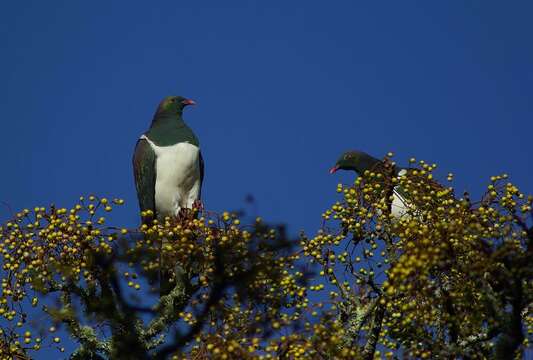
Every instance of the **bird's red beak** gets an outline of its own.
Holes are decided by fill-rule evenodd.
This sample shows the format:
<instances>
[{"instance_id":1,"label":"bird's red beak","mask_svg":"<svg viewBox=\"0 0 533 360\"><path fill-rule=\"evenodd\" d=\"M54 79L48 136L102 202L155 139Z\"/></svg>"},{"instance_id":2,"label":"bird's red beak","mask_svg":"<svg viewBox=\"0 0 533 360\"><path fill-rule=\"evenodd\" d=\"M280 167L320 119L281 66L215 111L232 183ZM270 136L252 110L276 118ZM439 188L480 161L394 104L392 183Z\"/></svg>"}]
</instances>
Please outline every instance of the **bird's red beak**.
<instances>
[{"instance_id":1,"label":"bird's red beak","mask_svg":"<svg viewBox=\"0 0 533 360\"><path fill-rule=\"evenodd\" d=\"M335 173L338 169L339 171L339 167L340 166L336 165L330 169L329 172L331 174Z\"/></svg>"},{"instance_id":2,"label":"bird's red beak","mask_svg":"<svg viewBox=\"0 0 533 360\"><path fill-rule=\"evenodd\" d=\"M194 100L188 99L186 99L182 101L182 104L187 105L196 105L196 102Z\"/></svg>"}]
</instances>

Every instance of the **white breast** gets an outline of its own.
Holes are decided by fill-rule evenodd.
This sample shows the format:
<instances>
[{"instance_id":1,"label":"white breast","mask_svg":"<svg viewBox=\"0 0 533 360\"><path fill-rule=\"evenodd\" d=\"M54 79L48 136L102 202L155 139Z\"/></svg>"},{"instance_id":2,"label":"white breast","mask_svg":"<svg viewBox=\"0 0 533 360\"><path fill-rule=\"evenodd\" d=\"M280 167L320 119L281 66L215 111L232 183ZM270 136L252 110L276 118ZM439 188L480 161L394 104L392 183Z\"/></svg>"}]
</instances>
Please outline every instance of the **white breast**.
<instances>
[{"instance_id":1,"label":"white breast","mask_svg":"<svg viewBox=\"0 0 533 360\"><path fill-rule=\"evenodd\" d=\"M393 189L393 199L391 205L391 214L392 214L394 218L399 219L405 216L408 216L408 213L411 208L411 206L408 202L408 201L403 198L396 190L397 189Z\"/></svg>"},{"instance_id":2,"label":"white breast","mask_svg":"<svg viewBox=\"0 0 533 360\"><path fill-rule=\"evenodd\" d=\"M170 146L157 146L145 136L143 136L150 144L156 155L156 173L155 196L155 204L159 219L168 216L176 216L181 208L191 208L195 200L199 200L200 188L200 170L199 161L200 149L196 146L189 143L180 143Z\"/></svg>"},{"instance_id":3,"label":"white breast","mask_svg":"<svg viewBox=\"0 0 533 360\"><path fill-rule=\"evenodd\" d=\"M394 219L398 220L402 218L409 217L409 212L412 208L412 206L407 200L402 197L395 187L393 190L393 198L391 204L391 214ZM381 216L382 212L380 209L377 209L377 214Z\"/></svg>"}]
</instances>

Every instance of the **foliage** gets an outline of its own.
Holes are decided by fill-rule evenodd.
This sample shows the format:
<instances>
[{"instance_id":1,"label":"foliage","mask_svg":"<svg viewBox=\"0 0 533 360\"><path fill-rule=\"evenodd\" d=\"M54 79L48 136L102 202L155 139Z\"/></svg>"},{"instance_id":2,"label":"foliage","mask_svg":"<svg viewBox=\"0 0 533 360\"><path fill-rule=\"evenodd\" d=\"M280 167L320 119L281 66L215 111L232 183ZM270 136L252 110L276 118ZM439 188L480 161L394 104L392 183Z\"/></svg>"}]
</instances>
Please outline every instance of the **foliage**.
<instances>
[{"instance_id":1,"label":"foliage","mask_svg":"<svg viewBox=\"0 0 533 360\"><path fill-rule=\"evenodd\" d=\"M3 270L2 276L0 353L5 359L35 357L42 348L56 347L61 351L65 331L74 339L78 347L69 357L73 359L125 359L134 354L137 359L191 358L202 359L308 358L321 359L426 358L519 358L529 346L533 329L533 256L532 197L525 197L504 175L493 177L481 201L473 202L466 193L459 199L452 188L436 183L432 176L436 165L410 161L413 171L402 177L393 176L391 160L386 156L379 171L365 173L349 186L338 185L342 198L323 214L323 225L314 237L304 234L296 241L288 239L283 226L268 226L259 219L247 226L234 214L186 213L176 219L154 220L151 213L143 213L144 223L138 230L108 226L103 215L124 202L91 196L69 209L52 207L23 210L0 228L0 246ZM412 197L404 215L398 219L391 213L392 191L399 184ZM161 273L171 285L160 297L158 279Z\"/></svg>"}]
</instances>

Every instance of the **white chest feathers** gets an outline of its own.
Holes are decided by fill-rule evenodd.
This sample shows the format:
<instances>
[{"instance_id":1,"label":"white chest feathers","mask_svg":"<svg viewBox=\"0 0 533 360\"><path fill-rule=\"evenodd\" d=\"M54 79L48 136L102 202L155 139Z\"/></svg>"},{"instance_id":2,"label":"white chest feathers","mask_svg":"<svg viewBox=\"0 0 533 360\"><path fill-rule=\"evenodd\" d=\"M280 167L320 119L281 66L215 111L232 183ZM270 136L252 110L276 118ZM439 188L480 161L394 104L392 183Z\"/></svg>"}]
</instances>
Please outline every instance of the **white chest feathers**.
<instances>
[{"instance_id":1,"label":"white chest feathers","mask_svg":"<svg viewBox=\"0 0 533 360\"><path fill-rule=\"evenodd\" d=\"M179 212L181 208L192 208L194 201L199 200L201 183L200 166L200 148L189 143L180 143L169 146L157 146L144 135L140 138L143 138L148 141L155 153L156 157L156 163L155 206L159 218L163 218L166 216L176 216Z\"/></svg>"},{"instance_id":2,"label":"white chest feathers","mask_svg":"<svg viewBox=\"0 0 533 360\"><path fill-rule=\"evenodd\" d=\"M395 188L393 191L393 199L391 205L391 213L394 218L397 219L403 218L405 216L409 217L409 213L412 209L411 205Z\"/></svg>"}]
</instances>

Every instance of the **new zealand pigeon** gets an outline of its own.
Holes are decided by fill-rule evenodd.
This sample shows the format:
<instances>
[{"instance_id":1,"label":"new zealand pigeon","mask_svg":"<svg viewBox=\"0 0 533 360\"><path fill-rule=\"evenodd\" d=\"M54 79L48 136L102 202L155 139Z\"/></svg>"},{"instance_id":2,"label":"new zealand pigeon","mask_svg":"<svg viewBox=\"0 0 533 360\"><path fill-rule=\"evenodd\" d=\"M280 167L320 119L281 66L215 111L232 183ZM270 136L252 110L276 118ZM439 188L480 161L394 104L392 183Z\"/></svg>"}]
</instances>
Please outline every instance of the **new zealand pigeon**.
<instances>
[{"instance_id":1,"label":"new zealand pigeon","mask_svg":"<svg viewBox=\"0 0 533 360\"><path fill-rule=\"evenodd\" d=\"M198 140L194 133L185 123L182 117L183 109L189 105L194 105L195 101L179 96L169 96L162 100L155 113L149 130L142 135L137 142L133 158L134 175L138 198L141 211L152 210L155 218L163 219L167 216L176 217L182 208L192 208L195 203L200 201L201 189L204 172L204 164L201 153Z\"/></svg>"},{"instance_id":2,"label":"new zealand pigeon","mask_svg":"<svg viewBox=\"0 0 533 360\"><path fill-rule=\"evenodd\" d=\"M354 171L359 175L363 175L367 170L377 172L385 172L384 162L361 151L347 151L341 155L334 166L330 170L331 175L338 170L350 170ZM416 205L414 200L409 196L408 192L399 185L393 187L393 199L391 203L391 213L394 218L400 218L407 214L412 207ZM394 176L400 177L403 176L413 176L413 169L404 169L393 166ZM424 183L434 190L439 191L445 188L436 182L426 178Z\"/></svg>"}]
</instances>

